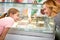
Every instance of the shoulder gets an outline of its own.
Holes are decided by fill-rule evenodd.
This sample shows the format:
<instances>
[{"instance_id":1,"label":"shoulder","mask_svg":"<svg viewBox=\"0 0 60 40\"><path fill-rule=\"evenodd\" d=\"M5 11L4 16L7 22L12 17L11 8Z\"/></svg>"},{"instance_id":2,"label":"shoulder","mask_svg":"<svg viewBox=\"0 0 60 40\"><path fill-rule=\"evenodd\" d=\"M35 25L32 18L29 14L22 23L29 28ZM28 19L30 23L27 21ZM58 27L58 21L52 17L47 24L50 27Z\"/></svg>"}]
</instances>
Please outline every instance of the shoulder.
<instances>
[{"instance_id":1,"label":"shoulder","mask_svg":"<svg viewBox=\"0 0 60 40\"><path fill-rule=\"evenodd\" d=\"M12 26L14 23L14 19L10 17L6 17L1 19L0 20L0 24L3 24L5 26Z\"/></svg>"},{"instance_id":2,"label":"shoulder","mask_svg":"<svg viewBox=\"0 0 60 40\"><path fill-rule=\"evenodd\" d=\"M14 21L14 19L10 17L5 17L5 21L11 23L15 22Z\"/></svg>"},{"instance_id":3,"label":"shoulder","mask_svg":"<svg viewBox=\"0 0 60 40\"><path fill-rule=\"evenodd\" d=\"M60 25L60 13L58 13L54 18L55 23L58 25Z\"/></svg>"},{"instance_id":4,"label":"shoulder","mask_svg":"<svg viewBox=\"0 0 60 40\"><path fill-rule=\"evenodd\" d=\"M14 23L14 19L10 17L5 17L6 26L12 26Z\"/></svg>"},{"instance_id":5,"label":"shoulder","mask_svg":"<svg viewBox=\"0 0 60 40\"><path fill-rule=\"evenodd\" d=\"M8 21L12 21L10 22L14 21L14 19L10 17L5 17L4 20Z\"/></svg>"}]
</instances>

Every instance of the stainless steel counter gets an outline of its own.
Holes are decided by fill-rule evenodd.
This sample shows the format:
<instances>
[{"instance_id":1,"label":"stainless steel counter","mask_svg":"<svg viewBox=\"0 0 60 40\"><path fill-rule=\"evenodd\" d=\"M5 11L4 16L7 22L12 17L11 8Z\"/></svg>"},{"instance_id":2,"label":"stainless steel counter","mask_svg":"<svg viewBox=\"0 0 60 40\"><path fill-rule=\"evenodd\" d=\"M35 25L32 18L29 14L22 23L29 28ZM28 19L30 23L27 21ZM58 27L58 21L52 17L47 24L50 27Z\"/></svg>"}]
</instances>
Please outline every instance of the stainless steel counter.
<instances>
[{"instance_id":1,"label":"stainless steel counter","mask_svg":"<svg viewBox=\"0 0 60 40\"><path fill-rule=\"evenodd\" d=\"M54 34L52 33L40 33L32 32L20 31L15 28L14 29L10 29L7 35L6 36L5 40L54 40Z\"/></svg>"}]
</instances>

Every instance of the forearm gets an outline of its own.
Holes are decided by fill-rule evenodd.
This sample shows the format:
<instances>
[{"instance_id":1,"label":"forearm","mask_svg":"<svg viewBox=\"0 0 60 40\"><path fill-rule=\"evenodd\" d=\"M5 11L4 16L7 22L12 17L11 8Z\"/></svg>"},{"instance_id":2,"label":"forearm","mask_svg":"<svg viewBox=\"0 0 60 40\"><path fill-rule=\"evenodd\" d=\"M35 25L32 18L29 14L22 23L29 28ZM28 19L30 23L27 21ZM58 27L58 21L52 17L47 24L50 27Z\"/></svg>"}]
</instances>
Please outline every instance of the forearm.
<instances>
[{"instance_id":1,"label":"forearm","mask_svg":"<svg viewBox=\"0 0 60 40\"><path fill-rule=\"evenodd\" d=\"M0 38L4 39L7 33L10 28L4 28L4 29L0 37Z\"/></svg>"},{"instance_id":2,"label":"forearm","mask_svg":"<svg viewBox=\"0 0 60 40\"><path fill-rule=\"evenodd\" d=\"M8 31L10 28L9 29L8 27L4 29L2 34L5 35L6 35Z\"/></svg>"}]
</instances>

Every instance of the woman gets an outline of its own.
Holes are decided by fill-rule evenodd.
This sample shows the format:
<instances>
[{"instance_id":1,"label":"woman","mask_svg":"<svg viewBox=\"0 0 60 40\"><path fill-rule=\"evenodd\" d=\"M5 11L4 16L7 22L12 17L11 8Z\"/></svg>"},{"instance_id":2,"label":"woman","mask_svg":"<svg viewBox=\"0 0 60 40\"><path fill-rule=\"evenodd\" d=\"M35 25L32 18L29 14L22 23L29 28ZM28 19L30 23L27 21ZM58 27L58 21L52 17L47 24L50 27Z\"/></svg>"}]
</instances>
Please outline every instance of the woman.
<instances>
[{"instance_id":1,"label":"woman","mask_svg":"<svg viewBox=\"0 0 60 40\"><path fill-rule=\"evenodd\" d=\"M1 17L0 22L0 40L4 40L5 37L7 33L10 28L10 26L11 28L14 23L15 21L16 23L19 19L19 11L18 10L14 8L10 8L7 13L1 16L0 19Z\"/></svg>"},{"instance_id":2,"label":"woman","mask_svg":"<svg viewBox=\"0 0 60 40\"><path fill-rule=\"evenodd\" d=\"M47 0L49 1L45 1L43 4L43 8L44 12L45 13L49 16L53 17L56 16L57 12L58 12L58 8L53 0L51 1L52 0Z\"/></svg>"},{"instance_id":3,"label":"woman","mask_svg":"<svg viewBox=\"0 0 60 40\"><path fill-rule=\"evenodd\" d=\"M43 7L44 13L51 17L55 18L54 19L57 31L56 32L56 40L60 40L60 30L59 32L60 28L60 12L59 14L60 9L58 5L57 7L57 2L54 0L48 0L43 3Z\"/></svg>"}]
</instances>

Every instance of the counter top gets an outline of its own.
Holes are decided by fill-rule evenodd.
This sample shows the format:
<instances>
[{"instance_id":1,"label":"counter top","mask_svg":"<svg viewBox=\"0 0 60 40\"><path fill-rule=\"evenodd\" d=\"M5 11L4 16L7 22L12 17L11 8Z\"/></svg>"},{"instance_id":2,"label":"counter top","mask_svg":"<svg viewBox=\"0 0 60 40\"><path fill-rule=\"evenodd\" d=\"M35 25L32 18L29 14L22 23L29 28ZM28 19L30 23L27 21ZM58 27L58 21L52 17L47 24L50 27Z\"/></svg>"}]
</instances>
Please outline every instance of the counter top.
<instances>
[{"instance_id":1,"label":"counter top","mask_svg":"<svg viewBox=\"0 0 60 40\"><path fill-rule=\"evenodd\" d=\"M39 32L41 33L33 32L21 31L16 28L11 28L8 33L9 34L21 35L33 36L40 37L49 37L53 38L54 37L54 33L45 33Z\"/></svg>"}]
</instances>

